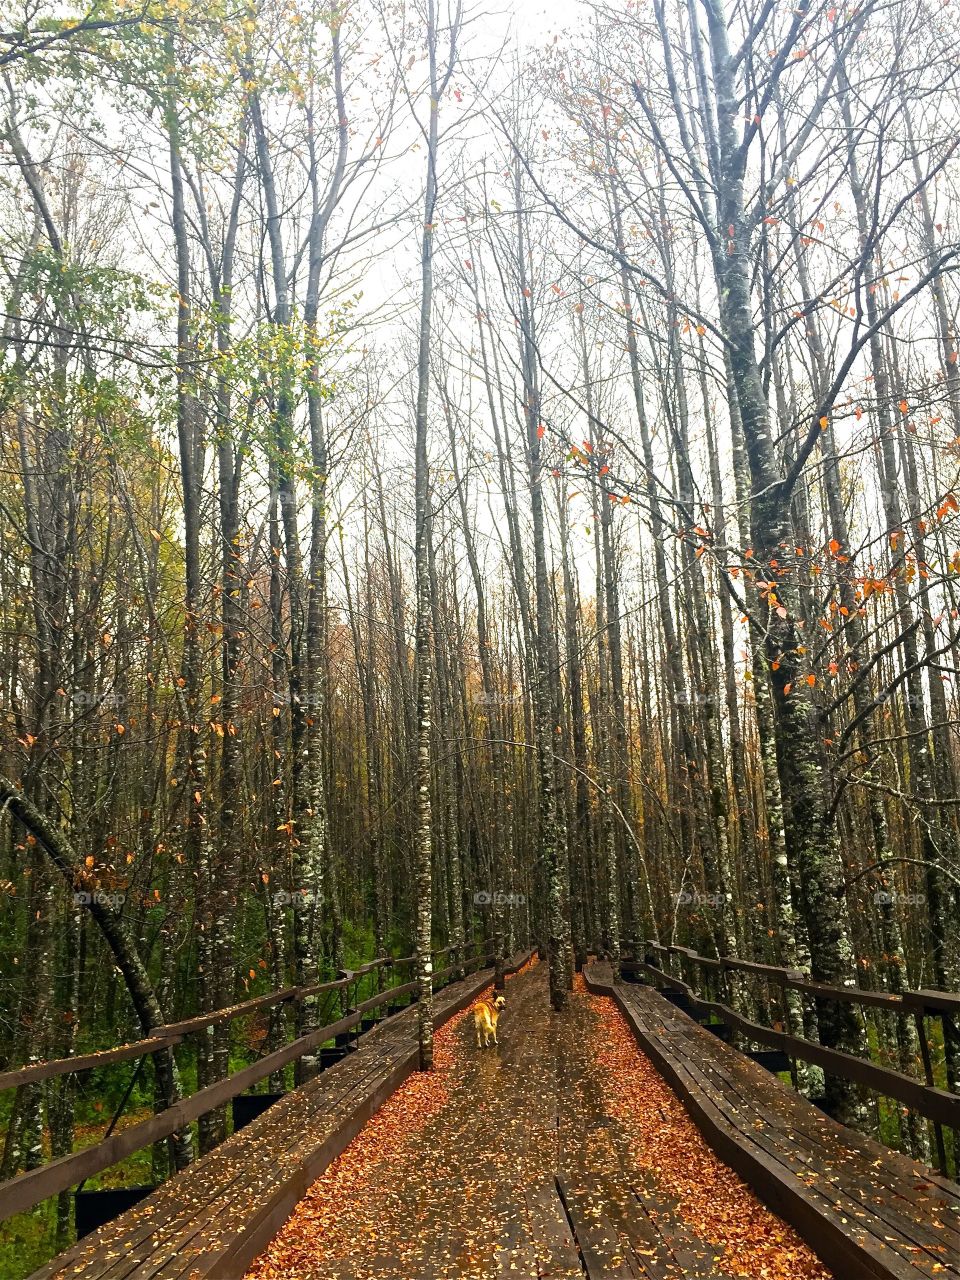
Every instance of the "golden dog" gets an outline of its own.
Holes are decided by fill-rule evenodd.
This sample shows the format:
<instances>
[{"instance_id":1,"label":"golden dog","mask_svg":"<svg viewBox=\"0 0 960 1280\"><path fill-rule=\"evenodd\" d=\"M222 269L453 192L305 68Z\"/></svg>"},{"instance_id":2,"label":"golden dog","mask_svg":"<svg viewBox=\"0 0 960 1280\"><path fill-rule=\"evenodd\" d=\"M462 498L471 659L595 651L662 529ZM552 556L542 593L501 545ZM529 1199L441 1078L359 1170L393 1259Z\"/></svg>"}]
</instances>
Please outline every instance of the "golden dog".
<instances>
[{"instance_id":1,"label":"golden dog","mask_svg":"<svg viewBox=\"0 0 960 1280\"><path fill-rule=\"evenodd\" d=\"M501 994L496 994L491 1001L481 1000L474 1007L474 1020L478 1048L487 1047L491 1042L498 1045L497 1034L497 1025L500 1014L505 1005L505 997Z\"/></svg>"}]
</instances>

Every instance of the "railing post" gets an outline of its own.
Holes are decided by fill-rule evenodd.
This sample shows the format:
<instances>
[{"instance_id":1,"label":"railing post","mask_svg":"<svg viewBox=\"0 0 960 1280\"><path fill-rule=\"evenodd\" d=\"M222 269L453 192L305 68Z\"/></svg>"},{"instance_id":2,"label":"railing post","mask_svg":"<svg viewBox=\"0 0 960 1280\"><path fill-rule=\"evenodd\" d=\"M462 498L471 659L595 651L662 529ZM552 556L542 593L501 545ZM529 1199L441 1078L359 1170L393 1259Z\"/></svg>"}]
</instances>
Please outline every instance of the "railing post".
<instances>
[{"instance_id":1,"label":"railing post","mask_svg":"<svg viewBox=\"0 0 960 1280\"><path fill-rule=\"evenodd\" d=\"M780 991L780 1003L782 1026L785 1031L792 1033L793 1029L790 1018L788 990L789 977L784 970L781 977L776 980ZM792 1087L800 1093L800 1085L798 1061L795 1055L789 1055L790 1071Z\"/></svg>"},{"instance_id":2,"label":"railing post","mask_svg":"<svg viewBox=\"0 0 960 1280\"><path fill-rule=\"evenodd\" d=\"M950 1079L949 1065L955 1056L960 1056L960 1053L954 1054L954 1050L960 1050L960 1031L955 1020L955 1015L947 1010L941 1010L940 1015L942 1024L945 1062L948 1069L947 1073L948 1087L958 1088L956 1082ZM952 1132L953 1136L954 1178L960 1177L960 1128L953 1128Z\"/></svg>"},{"instance_id":3,"label":"railing post","mask_svg":"<svg viewBox=\"0 0 960 1280\"><path fill-rule=\"evenodd\" d=\"M927 1037L923 1010L916 1009L914 1015L926 1082L928 1086L935 1086L935 1080ZM938 1170L944 1177L948 1176L945 1146L942 1126L938 1120L932 1120L937 1151Z\"/></svg>"}]
</instances>

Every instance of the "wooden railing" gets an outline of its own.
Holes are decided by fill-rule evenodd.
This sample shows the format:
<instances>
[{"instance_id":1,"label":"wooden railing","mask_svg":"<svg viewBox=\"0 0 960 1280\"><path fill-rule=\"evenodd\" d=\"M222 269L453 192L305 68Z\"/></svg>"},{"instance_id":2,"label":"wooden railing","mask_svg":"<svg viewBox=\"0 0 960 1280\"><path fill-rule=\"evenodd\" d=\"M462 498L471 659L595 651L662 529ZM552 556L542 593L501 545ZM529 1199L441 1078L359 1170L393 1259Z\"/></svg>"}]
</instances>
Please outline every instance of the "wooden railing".
<instances>
[{"instance_id":1,"label":"wooden railing","mask_svg":"<svg viewBox=\"0 0 960 1280\"><path fill-rule=\"evenodd\" d=\"M904 1104L933 1123L940 1173L947 1173L943 1125L954 1129L954 1151L960 1153L960 1095L936 1086L925 1020L929 1015L942 1020L944 1038L956 1034L954 1019L960 1015L960 995L936 990L909 990L898 994L816 982L800 971L732 958L706 957L687 947L647 942L643 944L644 960L624 960L621 965L623 973L643 973L665 988L682 991L695 1013L715 1017L748 1040L780 1050L789 1058L815 1064L832 1075L846 1079ZM716 979L724 986L727 972L753 973L777 984L783 993L790 989L824 1000L875 1008L914 1020L924 1070L925 1082L886 1066L750 1020L721 999L704 997L695 990L695 984L677 977L652 962L658 956L675 956ZM638 950L635 944L624 943L624 950Z\"/></svg>"},{"instance_id":2,"label":"wooden railing","mask_svg":"<svg viewBox=\"0 0 960 1280\"><path fill-rule=\"evenodd\" d=\"M237 1072L202 1089L138 1123L104 1137L94 1145L18 1175L0 1185L0 1222L27 1210L149 1146L168 1137L324 1044L353 1030L359 1040L364 1015L419 991L416 980L385 988L356 1003L363 978L412 966L416 957L382 957L356 970L342 970L336 979L307 986L289 988L159 1028L151 1037L113 1049L35 1064L0 1073L0 1089L7 1089L169 1051L194 1033L285 1003L298 1004L309 998L339 994L340 1017L300 1037ZM433 975L435 987L454 976L467 975L493 962L491 954L468 956L466 946L452 964ZM434 954L434 961L452 954L456 949L449 947Z\"/></svg>"}]
</instances>

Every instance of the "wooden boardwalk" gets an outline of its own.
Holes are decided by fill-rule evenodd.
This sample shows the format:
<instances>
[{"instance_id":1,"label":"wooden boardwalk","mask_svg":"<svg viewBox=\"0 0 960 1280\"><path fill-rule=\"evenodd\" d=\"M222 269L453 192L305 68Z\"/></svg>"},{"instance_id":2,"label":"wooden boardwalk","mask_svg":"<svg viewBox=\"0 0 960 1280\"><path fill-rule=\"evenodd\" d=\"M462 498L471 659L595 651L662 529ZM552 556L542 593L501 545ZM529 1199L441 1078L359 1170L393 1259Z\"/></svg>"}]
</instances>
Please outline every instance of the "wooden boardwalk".
<instances>
[{"instance_id":1,"label":"wooden boardwalk","mask_svg":"<svg viewBox=\"0 0 960 1280\"><path fill-rule=\"evenodd\" d=\"M443 1085L439 1100L434 1087L413 1077L308 1194L276 1240L251 1269L250 1280L301 1280L313 1276L341 1280L486 1280L493 1277L664 1280L686 1277L714 1280L745 1274L798 1280L828 1275L790 1229L768 1212L713 1156L677 1103L670 1117L655 1109L654 1122L687 1130L668 1140L687 1143L691 1161L701 1163L699 1187L707 1197L718 1191L717 1175L735 1185L728 1207L730 1216L746 1215L746 1223L728 1223L728 1236L757 1237L755 1270L728 1269L726 1240L707 1236L639 1153L622 1121L623 1083L600 1056L612 1036L590 995L574 995L562 1017L550 1011L542 964L509 982L498 1049L476 1050L469 1016L442 1038L438 1059ZM630 1055L640 1058L623 1023Z\"/></svg>"},{"instance_id":2,"label":"wooden boardwalk","mask_svg":"<svg viewBox=\"0 0 960 1280\"><path fill-rule=\"evenodd\" d=\"M960 1278L960 1186L833 1120L743 1054L719 1040L649 986L627 983L612 988L609 966L589 965L586 979L593 990L614 994L641 1046L682 1099L715 1151L747 1180L761 1198L796 1227L843 1280Z\"/></svg>"},{"instance_id":3,"label":"wooden boardwalk","mask_svg":"<svg viewBox=\"0 0 960 1280\"><path fill-rule=\"evenodd\" d=\"M34 1273L30 1280L183 1280L187 1277L218 1277L229 1280L242 1276L249 1261L276 1234L306 1190L417 1065L415 1009L409 1009L366 1033L355 1053L284 1098L199 1161L158 1188L149 1197ZM445 987L434 1000L438 1025L469 1003L490 983L490 970Z\"/></svg>"},{"instance_id":4,"label":"wooden boardwalk","mask_svg":"<svg viewBox=\"0 0 960 1280\"><path fill-rule=\"evenodd\" d=\"M397 1015L363 1037L356 1052L295 1092L138 1205L34 1274L33 1280L328 1280L730 1280L741 1276L767 1280L960 1280L960 1187L833 1122L747 1058L706 1031L648 986L612 984L608 966L590 964L562 1016L549 1009L546 965L512 964L498 1048L477 1050L468 1007L491 980L490 970L452 984L437 996L437 1071L417 1074L414 1010Z\"/></svg>"}]
</instances>

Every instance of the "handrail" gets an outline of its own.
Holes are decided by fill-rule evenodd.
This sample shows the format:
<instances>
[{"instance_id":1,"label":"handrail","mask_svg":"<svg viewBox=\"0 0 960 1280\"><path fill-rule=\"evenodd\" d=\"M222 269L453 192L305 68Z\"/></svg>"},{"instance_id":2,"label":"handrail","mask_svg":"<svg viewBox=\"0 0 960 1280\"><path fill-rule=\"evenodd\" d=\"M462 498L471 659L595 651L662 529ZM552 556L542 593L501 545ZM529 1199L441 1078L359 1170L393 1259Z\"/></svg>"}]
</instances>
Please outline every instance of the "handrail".
<instances>
[{"instance_id":1,"label":"handrail","mask_svg":"<svg viewBox=\"0 0 960 1280\"><path fill-rule=\"evenodd\" d=\"M780 987L785 999L787 988L810 995L815 999L879 1009L901 1018L910 1018L915 1026L925 1082L865 1059L840 1053L801 1037L794 1037L751 1023L745 1024L740 1015L721 1004L709 1005L700 1000L699 1006L717 1014L727 1025L736 1026L759 1042L772 1045L801 1060L808 1061L901 1102L932 1119L938 1166L943 1174L947 1173L947 1156L943 1130L944 1123L955 1129L955 1143L960 1140L960 1095L937 1087L925 1017L941 1018L944 1041L958 1034L955 1021L960 1019L960 993L925 988L900 992L866 990L853 984L840 986L816 981L807 973L785 967L761 964L732 957L704 957L691 948L649 940L644 943L623 942L622 947L643 952L646 961L655 954L680 956L703 970L752 972L764 976ZM653 966L640 964L638 969L651 971L689 992L685 984ZM628 973L636 962L625 961L622 966Z\"/></svg>"},{"instance_id":2,"label":"handrail","mask_svg":"<svg viewBox=\"0 0 960 1280\"><path fill-rule=\"evenodd\" d=\"M379 993L355 1006L354 1012L361 1015L371 1010L381 1004L387 999L392 1001L416 991L418 986L417 982L410 982L406 984L388 989L384 993Z\"/></svg>"},{"instance_id":3,"label":"handrail","mask_svg":"<svg viewBox=\"0 0 960 1280\"><path fill-rule=\"evenodd\" d=\"M625 962L627 970L641 969L666 985L682 991L697 1012L714 1015L749 1039L780 1049L789 1056L821 1066L831 1074L843 1077L903 1102L929 1118L952 1127L960 1127L960 1095L924 1084L903 1073L856 1056L752 1021L721 1002L703 999L687 984L654 966L639 962Z\"/></svg>"},{"instance_id":4,"label":"handrail","mask_svg":"<svg viewBox=\"0 0 960 1280\"><path fill-rule=\"evenodd\" d=\"M292 987L180 1021L161 1025L150 1037L115 1048L67 1058L48 1060L0 1073L0 1090L83 1070L90 1070L137 1056L144 1056L181 1042L189 1034L245 1016L264 1008L291 1001L298 1002L320 992L344 988L353 980L350 976L305 987Z\"/></svg>"},{"instance_id":5,"label":"handrail","mask_svg":"<svg viewBox=\"0 0 960 1280\"><path fill-rule=\"evenodd\" d=\"M195 1093L145 1120L114 1133L93 1146L60 1158L21 1174L0 1185L0 1221L25 1211L146 1147L171 1135L209 1111L219 1107L251 1086L329 1039L352 1029L360 1020L359 1013L354 1013L294 1041L248 1067Z\"/></svg>"},{"instance_id":6,"label":"handrail","mask_svg":"<svg viewBox=\"0 0 960 1280\"><path fill-rule=\"evenodd\" d=\"M113 1134L92 1146L57 1159L0 1183L0 1221L27 1210L136 1152L175 1133L204 1114L228 1102L252 1086L332 1038L359 1027L365 1012L417 990L417 981L386 989L361 1003L338 1020L306 1034L243 1069L198 1091L147 1119ZM125 1058L147 1053L183 1040L183 1026L207 1025L212 1014L189 1020L175 1033L122 1047ZM472 971L488 965L493 957L483 953L436 975L434 980L457 969ZM216 1014L228 1014L231 1019L251 1010L251 1006L263 1007L263 996L229 1010L219 1010ZM344 971L346 976L322 987L345 987L362 972ZM68 1064L70 1070L77 1070L80 1058L34 1065L38 1068ZM365 968L366 973L383 962L379 961ZM304 989L287 989L301 993Z\"/></svg>"},{"instance_id":7,"label":"handrail","mask_svg":"<svg viewBox=\"0 0 960 1280\"><path fill-rule=\"evenodd\" d=\"M754 972L772 978L783 986L812 994L817 997L888 1009L892 1012L903 1014L924 1011L940 1014L947 1013L960 1013L960 994L932 989L908 990L898 993L867 990L856 986L837 986L818 982L802 971L744 960L734 957L706 957L689 948L674 944L661 944L651 940L644 943L648 951L680 955L703 968Z\"/></svg>"},{"instance_id":8,"label":"handrail","mask_svg":"<svg viewBox=\"0 0 960 1280\"><path fill-rule=\"evenodd\" d=\"M93 1069L106 1065L144 1056L181 1042L184 1035L165 1032L163 1034L112 1049L93 1052L64 1059L48 1060L6 1072L0 1074L0 1089L14 1088L38 1080L50 1079L61 1075Z\"/></svg>"},{"instance_id":9,"label":"handrail","mask_svg":"<svg viewBox=\"0 0 960 1280\"><path fill-rule=\"evenodd\" d=\"M180 1044L187 1035L284 1003L299 1003L321 993L345 989L362 977L379 968L397 969L414 963L416 956L395 958L384 955L354 970L342 969L337 978L304 986L293 986L236 1004L157 1027L149 1037L117 1047L61 1059L51 1059L0 1072L0 1090L19 1087L23 1085L81 1071L94 1069L153 1053ZM436 960L448 954L456 948L448 947L433 953ZM447 975L452 970L448 969L441 972Z\"/></svg>"}]
</instances>

